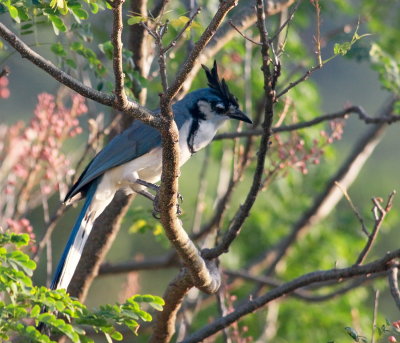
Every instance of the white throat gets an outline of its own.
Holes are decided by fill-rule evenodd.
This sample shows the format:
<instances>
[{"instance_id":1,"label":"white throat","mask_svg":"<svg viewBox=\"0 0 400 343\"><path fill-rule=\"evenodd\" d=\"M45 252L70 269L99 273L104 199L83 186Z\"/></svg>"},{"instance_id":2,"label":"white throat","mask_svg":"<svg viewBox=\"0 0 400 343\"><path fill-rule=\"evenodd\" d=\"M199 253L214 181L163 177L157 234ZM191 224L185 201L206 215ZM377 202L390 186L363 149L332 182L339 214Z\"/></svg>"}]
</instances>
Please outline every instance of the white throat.
<instances>
[{"instance_id":1,"label":"white throat","mask_svg":"<svg viewBox=\"0 0 400 343\"><path fill-rule=\"evenodd\" d=\"M193 148L195 152L203 148L211 142L215 135L217 131L228 118L225 116L214 116L213 118L206 120L199 120L199 127L194 137L193 144Z\"/></svg>"}]
</instances>

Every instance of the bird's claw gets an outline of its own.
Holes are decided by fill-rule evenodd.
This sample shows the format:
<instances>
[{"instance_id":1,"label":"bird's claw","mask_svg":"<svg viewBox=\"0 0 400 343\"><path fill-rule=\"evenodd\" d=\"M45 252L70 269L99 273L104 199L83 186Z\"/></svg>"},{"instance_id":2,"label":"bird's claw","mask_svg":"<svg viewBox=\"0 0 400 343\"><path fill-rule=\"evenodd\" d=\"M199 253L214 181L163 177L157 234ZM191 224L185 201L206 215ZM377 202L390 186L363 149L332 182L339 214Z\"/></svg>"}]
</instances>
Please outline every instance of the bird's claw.
<instances>
[{"instance_id":1,"label":"bird's claw","mask_svg":"<svg viewBox=\"0 0 400 343\"><path fill-rule=\"evenodd\" d=\"M157 192L153 202L153 207L152 214L154 218L159 220L160 218L160 214L159 197ZM178 216L182 215L182 211L180 206L178 202L177 204L176 205L176 215ZM183 197L179 192L177 196L179 203L179 200L182 204L183 200Z\"/></svg>"}]
</instances>

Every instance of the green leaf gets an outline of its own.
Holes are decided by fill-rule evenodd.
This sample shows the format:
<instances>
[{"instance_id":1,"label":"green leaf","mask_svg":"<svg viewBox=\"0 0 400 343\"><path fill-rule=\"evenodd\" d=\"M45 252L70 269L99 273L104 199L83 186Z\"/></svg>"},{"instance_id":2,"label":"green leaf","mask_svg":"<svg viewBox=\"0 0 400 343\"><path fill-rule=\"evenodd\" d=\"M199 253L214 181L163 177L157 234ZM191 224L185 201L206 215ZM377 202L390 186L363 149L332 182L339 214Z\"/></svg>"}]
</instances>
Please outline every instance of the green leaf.
<instances>
[{"instance_id":1,"label":"green leaf","mask_svg":"<svg viewBox=\"0 0 400 343\"><path fill-rule=\"evenodd\" d=\"M65 57L67 54L65 50L64 51L64 46L60 43L56 43L51 45L51 51L58 56Z\"/></svg>"},{"instance_id":2,"label":"green leaf","mask_svg":"<svg viewBox=\"0 0 400 343\"><path fill-rule=\"evenodd\" d=\"M77 66L76 62L72 59L66 59L65 61L67 65L74 69L78 68L77 67Z\"/></svg>"},{"instance_id":3,"label":"green leaf","mask_svg":"<svg viewBox=\"0 0 400 343\"><path fill-rule=\"evenodd\" d=\"M8 4L8 8L11 18L12 18L19 23L20 21L20 20L17 8L15 6L9 5Z\"/></svg>"},{"instance_id":4,"label":"green leaf","mask_svg":"<svg viewBox=\"0 0 400 343\"><path fill-rule=\"evenodd\" d=\"M127 23L128 25L132 25L137 24L146 20L146 18L141 16L132 16L128 19Z\"/></svg>"},{"instance_id":5,"label":"green leaf","mask_svg":"<svg viewBox=\"0 0 400 343\"><path fill-rule=\"evenodd\" d=\"M349 42L345 42L341 44L337 43L334 46L334 50L333 48L334 54L335 55L341 55L343 56L347 54L347 53L351 48L351 43Z\"/></svg>"},{"instance_id":6,"label":"green leaf","mask_svg":"<svg viewBox=\"0 0 400 343\"><path fill-rule=\"evenodd\" d=\"M80 19L84 20L88 19L89 15L88 15L87 11L81 8L71 8L73 13Z\"/></svg>"},{"instance_id":7,"label":"green leaf","mask_svg":"<svg viewBox=\"0 0 400 343\"><path fill-rule=\"evenodd\" d=\"M163 298L158 296L153 296L154 300L153 299L154 303L156 303L160 305L165 305L165 302Z\"/></svg>"},{"instance_id":8,"label":"green leaf","mask_svg":"<svg viewBox=\"0 0 400 343\"><path fill-rule=\"evenodd\" d=\"M163 310L163 306L159 304L153 302L149 304L151 305L150 306L154 308L154 309L158 311L162 311Z\"/></svg>"},{"instance_id":9,"label":"green leaf","mask_svg":"<svg viewBox=\"0 0 400 343\"><path fill-rule=\"evenodd\" d=\"M18 12L18 15L21 21L25 21L29 20L29 16L28 16L26 7L19 7L17 8Z\"/></svg>"},{"instance_id":10,"label":"green leaf","mask_svg":"<svg viewBox=\"0 0 400 343\"><path fill-rule=\"evenodd\" d=\"M39 305L36 304L31 310L31 316L32 318L36 318L40 313L41 309Z\"/></svg>"},{"instance_id":11,"label":"green leaf","mask_svg":"<svg viewBox=\"0 0 400 343\"><path fill-rule=\"evenodd\" d=\"M72 44L71 42L70 48L75 51L84 50L84 45L80 42L73 42Z\"/></svg>"},{"instance_id":12,"label":"green leaf","mask_svg":"<svg viewBox=\"0 0 400 343\"><path fill-rule=\"evenodd\" d=\"M179 18L171 20L170 23L170 24L173 28L177 29L185 25L185 24L191 19L185 16L180 16Z\"/></svg>"},{"instance_id":13,"label":"green leaf","mask_svg":"<svg viewBox=\"0 0 400 343\"><path fill-rule=\"evenodd\" d=\"M48 15L49 20L52 22L54 30L56 34L57 35L58 35L58 31L65 32L67 31L67 28L64 23L63 20L58 17L54 15Z\"/></svg>"},{"instance_id":14,"label":"green leaf","mask_svg":"<svg viewBox=\"0 0 400 343\"><path fill-rule=\"evenodd\" d=\"M27 234L16 234L12 233L10 236L10 242L18 247L26 246L29 242L29 235Z\"/></svg>"},{"instance_id":15,"label":"green leaf","mask_svg":"<svg viewBox=\"0 0 400 343\"><path fill-rule=\"evenodd\" d=\"M95 3L91 3L89 4L92 12L94 14L98 13L99 9L99 6Z\"/></svg>"},{"instance_id":16,"label":"green leaf","mask_svg":"<svg viewBox=\"0 0 400 343\"><path fill-rule=\"evenodd\" d=\"M113 57L113 46L111 42L112 41L107 41L103 43L98 45L99 48L101 52L103 52L107 58L111 60Z\"/></svg>"}]
</instances>

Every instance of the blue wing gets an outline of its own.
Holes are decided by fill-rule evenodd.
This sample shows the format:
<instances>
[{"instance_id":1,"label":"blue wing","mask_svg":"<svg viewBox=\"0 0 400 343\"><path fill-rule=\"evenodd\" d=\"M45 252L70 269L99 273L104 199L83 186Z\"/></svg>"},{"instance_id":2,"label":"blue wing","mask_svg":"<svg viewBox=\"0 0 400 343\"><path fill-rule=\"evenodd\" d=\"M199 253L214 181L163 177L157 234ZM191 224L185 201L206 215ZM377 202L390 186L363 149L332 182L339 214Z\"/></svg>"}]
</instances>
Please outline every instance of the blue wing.
<instances>
[{"instance_id":1,"label":"blue wing","mask_svg":"<svg viewBox=\"0 0 400 343\"><path fill-rule=\"evenodd\" d=\"M131 126L120 134L116 136L98 153L85 169L76 183L72 187L67 194L64 201L66 201L75 195L81 192L85 193L90 183L108 170L128 162L143 155L161 145L161 137L159 131L137 120ZM179 130L184 122L190 118L188 111L176 111L176 105L174 108L175 121Z\"/></svg>"}]
</instances>

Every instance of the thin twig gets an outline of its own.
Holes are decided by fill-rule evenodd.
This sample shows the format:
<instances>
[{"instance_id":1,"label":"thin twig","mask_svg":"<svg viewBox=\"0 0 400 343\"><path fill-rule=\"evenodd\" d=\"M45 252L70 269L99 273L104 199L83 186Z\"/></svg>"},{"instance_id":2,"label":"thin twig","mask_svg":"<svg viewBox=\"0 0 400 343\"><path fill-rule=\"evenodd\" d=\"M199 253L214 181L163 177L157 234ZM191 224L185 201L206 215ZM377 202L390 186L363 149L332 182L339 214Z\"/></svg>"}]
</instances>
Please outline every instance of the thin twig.
<instances>
[{"instance_id":1,"label":"thin twig","mask_svg":"<svg viewBox=\"0 0 400 343\"><path fill-rule=\"evenodd\" d=\"M94 144L98 141L103 137L107 136L112 130L114 130L119 123L121 119L122 115L118 113L113 119L103 130L95 132L92 136L87 142L83 152L75 167L75 171L80 170L81 167L86 158L87 157L90 150L93 149ZM79 176L76 173L74 177L74 182L78 181L75 179Z\"/></svg>"},{"instance_id":2,"label":"thin twig","mask_svg":"<svg viewBox=\"0 0 400 343\"><path fill-rule=\"evenodd\" d=\"M285 125L280 126L271 128L272 133L289 132L297 130L311 127L325 121L329 121L340 118L345 118L351 114L357 114L360 120L367 124L380 124L384 123L391 124L400 121L400 115L388 115L376 117L372 117L368 115L362 107L358 106L352 106L337 112L329 114L322 115L318 117L311 120L290 125L285 126ZM219 134L214 137L214 140L228 139L253 136L258 136L262 135L263 129L254 129L250 130L241 132L235 132L225 133Z\"/></svg>"},{"instance_id":3,"label":"thin twig","mask_svg":"<svg viewBox=\"0 0 400 343\"><path fill-rule=\"evenodd\" d=\"M316 10L316 34L315 39L316 51L315 51L317 62L318 67L321 68L323 64L321 54L321 44L320 25L321 20L320 15L320 7L319 0L312 0L311 2L315 8Z\"/></svg>"},{"instance_id":4,"label":"thin twig","mask_svg":"<svg viewBox=\"0 0 400 343\"><path fill-rule=\"evenodd\" d=\"M398 285L398 266L393 266L388 272L388 277L391 294L399 310L400 310L400 293Z\"/></svg>"},{"instance_id":5,"label":"thin twig","mask_svg":"<svg viewBox=\"0 0 400 343\"><path fill-rule=\"evenodd\" d=\"M373 211L376 215L374 227L371 234L368 236L368 240L365 246L359 255L355 263L357 266L363 263L373 245L374 242L378 234L380 228L386 216L390 210L392 206L394 197L396 193L395 191L391 191L393 192L390 194L385 208L382 208L377 198L373 198L372 200L374 204Z\"/></svg>"},{"instance_id":6,"label":"thin twig","mask_svg":"<svg viewBox=\"0 0 400 343\"><path fill-rule=\"evenodd\" d=\"M380 294L379 290L376 290L375 292L374 303L373 318L371 332L371 343L375 343L375 335L376 323L378 311L379 296Z\"/></svg>"},{"instance_id":7,"label":"thin twig","mask_svg":"<svg viewBox=\"0 0 400 343\"><path fill-rule=\"evenodd\" d=\"M305 72L305 74L295 81L290 83L289 84L288 86L278 93L276 97L279 98L285 94L290 90L302 82L308 79L312 73L321 68L321 66L320 65L316 65Z\"/></svg>"},{"instance_id":8,"label":"thin twig","mask_svg":"<svg viewBox=\"0 0 400 343\"><path fill-rule=\"evenodd\" d=\"M362 228L362 232L368 237L369 237L369 233L366 227L365 222L362 216L352 201L347 191L339 182L335 181L335 185L340 189L343 194L343 195L348 202L350 206L360 223Z\"/></svg>"},{"instance_id":9,"label":"thin twig","mask_svg":"<svg viewBox=\"0 0 400 343\"><path fill-rule=\"evenodd\" d=\"M191 25L196 16L200 13L201 9L199 6L198 9L194 12L181 30L177 35L167 46L162 49L162 53L164 54L168 52L171 48L173 48L180 39L184 33Z\"/></svg>"},{"instance_id":10,"label":"thin twig","mask_svg":"<svg viewBox=\"0 0 400 343\"><path fill-rule=\"evenodd\" d=\"M285 27L289 25L289 23L293 20L295 13L299 7L302 1L303 0L298 0L296 3L296 4L285 22L280 26L278 30L269 40L270 43L272 44L273 41L277 39L277 38Z\"/></svg>"},{"instance_id":11,"label":"thin twig","mask_svg":"<svg viewBox=\"0 0 400 343\"><path fill-rule=\"evenodd\" d=\"M256 45L261 46L262 44L261 42L257 42L243 34L238 28L234 25L232 20L229 20L228 22L231 27L232 27L245 39Z\"/></svg>"}]
</instances>

